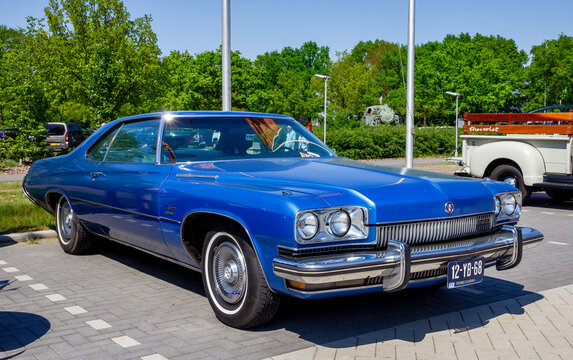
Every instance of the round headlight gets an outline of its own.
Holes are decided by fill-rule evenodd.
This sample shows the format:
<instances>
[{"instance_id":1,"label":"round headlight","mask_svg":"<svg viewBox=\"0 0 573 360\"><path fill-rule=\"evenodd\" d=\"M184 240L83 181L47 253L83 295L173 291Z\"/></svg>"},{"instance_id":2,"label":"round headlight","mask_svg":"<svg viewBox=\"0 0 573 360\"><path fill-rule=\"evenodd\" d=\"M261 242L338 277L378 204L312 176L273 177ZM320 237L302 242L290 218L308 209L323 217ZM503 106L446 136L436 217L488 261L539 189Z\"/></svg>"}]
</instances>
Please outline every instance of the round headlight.
<instances>
[{"instance_id":1,"label":"round headlight","mask_svg":"<svg viewBox=\"0 0 573 360\"><path fill-rule=\"evenodd\" d=\"M508 194L501 199L501 203L502 211L505 215L511 215L515 212L517 204L517 202L515 198L512 194Z\"/></svg>"},{"instance_id":2,"label":"round headlight","mask_svg":"<svg viewBox=\"0 0 573 360\"><path fill-rule=\"evenodd\" d=\"M315 236L318 230L318 226L319 222L317 217L315 214L308 212L299 217L296 227L297 233L299 237L305 240L310 239Z\"/></svg>"},{"instance_id":3,"label":"round headlight","mask_svg":"<svg viewBox=\"0 0 573 360\"><path fill-rule=\"evenodd\" d=\"M339 210L332 213L331 214L328 219L330 231L336 236L341 237L347 234L350 228L350 216L345 210Z\"/></svg>"},{"instance_id":4,"label":"round headlight","mask_svg":"<svg viewBox=\"0 0 573 360\"><path fill-rule=\"evenodd\" d=\"M495 200L495 214L496 216L500 214L501 210L501 202L500 200L496 195Z\"/></svg>"}]
</instances>

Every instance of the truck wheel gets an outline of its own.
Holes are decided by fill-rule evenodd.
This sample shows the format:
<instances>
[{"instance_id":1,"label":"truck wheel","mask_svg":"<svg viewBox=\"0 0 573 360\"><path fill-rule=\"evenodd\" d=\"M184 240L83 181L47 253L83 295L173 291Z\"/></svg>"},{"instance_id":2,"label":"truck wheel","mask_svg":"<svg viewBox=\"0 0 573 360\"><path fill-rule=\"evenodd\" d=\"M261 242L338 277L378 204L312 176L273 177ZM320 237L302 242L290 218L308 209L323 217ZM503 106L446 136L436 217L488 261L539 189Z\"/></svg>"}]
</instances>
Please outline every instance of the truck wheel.
<instances>
[{"instance_id":1,"label":"truck wheel","mask_svg":"<svg viewBox=\"0 0 573 360\"><path fill-rule=\"evenodd\" d=\"M549 189L545 190L546 194L550 196L553 200L558 201L566 201L572 198L573 196L573 191L571 190L557 189Z\"/></svg>"},{"instance_id":2,"label":"truck wheel","mask_svg":"<svg viewBox=\"0 0 573 360\"><path fill-rule=\"evenodd\" d=\"M219 320L228 325L234 327L244 329L260 325L271 320L278 309L280 301L280 296L269 288L267 284L256 254L250 244L240 236L238 232L228 226L217 226L206 235L202 253L202 274L205 291L211 306Z\"/></svg>"},{"instance_id":3,"label":"truck wheel","mask_svg":"<svg viewBox=\"0 0 573 360\"><path fill-rule=\"evenodd\" d=\"M531 187L525 186L521 172L515 167L511 165L505 164L496 167L491 174L491 179L515 184L514 186L520 190L522 194L522 202L525 203L529 198L531 194Z\"/></svg>"}]
</instances>

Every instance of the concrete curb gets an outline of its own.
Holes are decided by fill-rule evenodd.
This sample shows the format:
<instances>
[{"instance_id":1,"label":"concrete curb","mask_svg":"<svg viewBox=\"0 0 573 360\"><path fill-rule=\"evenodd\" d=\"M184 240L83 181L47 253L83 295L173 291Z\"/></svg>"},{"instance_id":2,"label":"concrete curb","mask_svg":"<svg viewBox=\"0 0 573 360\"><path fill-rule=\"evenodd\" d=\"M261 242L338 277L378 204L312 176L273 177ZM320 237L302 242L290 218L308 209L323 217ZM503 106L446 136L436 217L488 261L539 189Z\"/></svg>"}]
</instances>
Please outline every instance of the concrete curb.
<instances>
[{"instance_id":1,"label":"concrete curb","mask_svg":"<svg viewBox=\"0 0 573 360\"><path fill-rule=\"evenodd\" d=\"M44 230L40 231L35 231L19 233L16 233L0 235L0 243L7 242L24 242L30 239L38 239L43 238L56 237L57 233L53 230Z\"/></svg>"}]
</instances>

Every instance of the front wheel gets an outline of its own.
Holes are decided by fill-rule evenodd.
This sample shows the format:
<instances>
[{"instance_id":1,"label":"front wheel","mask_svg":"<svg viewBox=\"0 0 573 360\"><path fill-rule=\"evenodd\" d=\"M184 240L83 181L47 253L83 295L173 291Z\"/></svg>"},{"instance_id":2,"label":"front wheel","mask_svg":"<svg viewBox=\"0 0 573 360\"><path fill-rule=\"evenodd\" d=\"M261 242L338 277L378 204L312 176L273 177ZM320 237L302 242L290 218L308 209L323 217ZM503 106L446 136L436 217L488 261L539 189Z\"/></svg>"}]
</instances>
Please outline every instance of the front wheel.
<instances>
[{"instance_id":1,"label":"front wheel","mask_svg":"<svg viewBox=\"0 0 573 360\"><path fill-rule=\"evenodd\" d=\"M82 254L90 251L93 246L93 241L85 228L81 224L74 212L67 199L63 195L59 201L56 210L56 229L60 245L65 252L71 254Z\"/></svg>"},{"instance_id":2,"label":"front wheel","mask_svg":"<svg viewBox=\"0 0 573 360\"><path fill-rule=\"evenodd\" d=\"M211 306L219 320L230 326L244 329L263 324L271 320L278 309L280 301L280 296L272 291L268 286L254 250L248 242L229 226L218 227L207 233L202 252L202 267L204 287Z\"/></svg>"},{"instance_id":3,"label":"front wheel","mask_svg":"<svg viewBox=\"0 0 573 360\"><path fill-rule=\"evenodd\" d=\"M491 179L506 182L511 184L522 192L522 202L524 203L528 200L531 195L531 188L524 184L523 175L519 169L512 165L504 164L496 167L491 174Z\"/></svg>"}]
</instances>

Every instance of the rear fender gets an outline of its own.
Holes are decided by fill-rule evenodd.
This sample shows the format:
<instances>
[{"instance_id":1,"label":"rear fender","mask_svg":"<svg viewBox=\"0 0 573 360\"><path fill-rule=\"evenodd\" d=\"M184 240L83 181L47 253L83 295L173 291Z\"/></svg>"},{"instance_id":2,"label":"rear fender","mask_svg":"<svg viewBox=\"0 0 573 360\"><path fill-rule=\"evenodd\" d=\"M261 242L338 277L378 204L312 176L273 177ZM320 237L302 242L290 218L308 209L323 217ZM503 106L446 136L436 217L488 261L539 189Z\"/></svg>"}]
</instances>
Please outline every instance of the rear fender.
<instances>
[{"instance_id":1,"label":"rear fender","mask_svg":"<svg viewBox=\"0 0 573 360\"><path fill-rule=\"evenodd\" d=\"M495 167L502 164L509 164L513 163L518 165L522 172L525 185L529 186L543 181L543 175L545 172L545 167L544 160L540 152L533 146L526 143L515 141L501 141L483 144L473 151L470 161L470 170L472 176L479 177L489 176Z\"/></svg>"}]
</instances>

